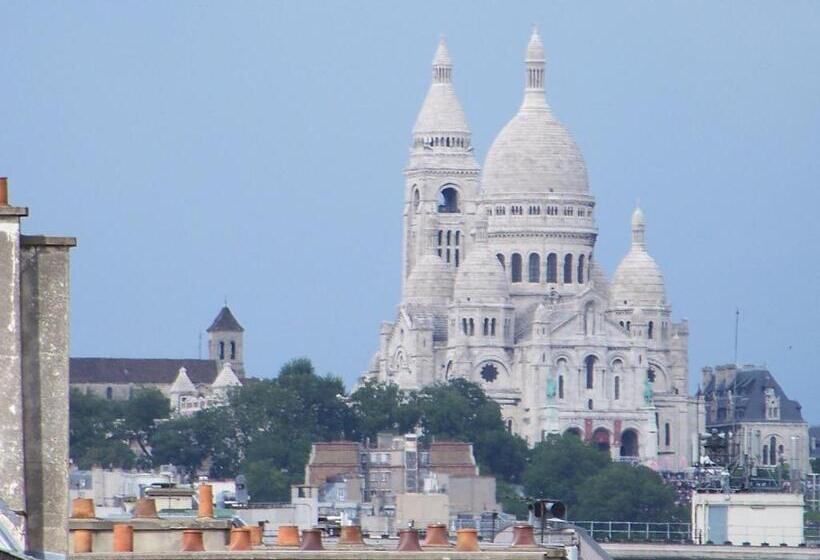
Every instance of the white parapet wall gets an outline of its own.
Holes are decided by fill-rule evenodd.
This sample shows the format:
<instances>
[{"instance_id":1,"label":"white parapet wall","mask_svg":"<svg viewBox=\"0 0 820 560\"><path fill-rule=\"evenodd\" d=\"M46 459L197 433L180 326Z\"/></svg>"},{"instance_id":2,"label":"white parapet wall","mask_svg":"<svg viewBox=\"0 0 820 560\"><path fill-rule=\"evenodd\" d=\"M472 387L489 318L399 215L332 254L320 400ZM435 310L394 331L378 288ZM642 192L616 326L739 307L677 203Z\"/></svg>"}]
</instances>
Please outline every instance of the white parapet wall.
<instances>
[{"instance_id":1,"label":"white parapet wall","mask_svg":"<svg viewBox=\"0 0 820 560\"><path fill-rule=\"evenodd\" d=\"M721 544L728 542L737 545L748 543L753 546L765 545L778 546L782 545L797 546L804 543L804 501L802 495L786 493L695 493L692 498L692 538L695 543L702 544L708 543Z\"/></svg>"}]
</instances>

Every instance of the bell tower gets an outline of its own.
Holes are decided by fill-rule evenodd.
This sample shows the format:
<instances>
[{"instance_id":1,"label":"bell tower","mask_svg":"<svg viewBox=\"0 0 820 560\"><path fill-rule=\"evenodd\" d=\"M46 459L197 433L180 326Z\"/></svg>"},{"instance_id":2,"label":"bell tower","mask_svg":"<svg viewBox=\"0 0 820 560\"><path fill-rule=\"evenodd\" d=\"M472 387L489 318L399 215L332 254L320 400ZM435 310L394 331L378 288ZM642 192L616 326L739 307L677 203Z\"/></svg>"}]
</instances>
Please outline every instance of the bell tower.
<instances>
[{"instance_id":1,"label":"bell tower","mask_svg":"<svg viewBox=\"0 0 820 560\"><path fill-rule=\"evenodd\" d=\"M246 375L244 370L243 341L244 328L240 325L227 305L225 304L207 331L209 339L209 359L218 362L218 369L221 370L225 363L230 363L237 376L241 379Z\"/></svg>"},{"instance_id":2,"label":"bell tower","mask_svg":"<svg viewBox=\"0 0 820 560\"><path fill-rule=\"evenodd\" d=\"M467 236L476 213L479 188L479 166L474 156L471 141L471 131L453 86L453 67L445 40L441 38L432 65L432 82L415 123L409 163L405 171L404 238L402 276L404 283L415 265L429 249L431 237L434 251L454 272L463 260L466 250Z\"/></svg>"}]
</instances>

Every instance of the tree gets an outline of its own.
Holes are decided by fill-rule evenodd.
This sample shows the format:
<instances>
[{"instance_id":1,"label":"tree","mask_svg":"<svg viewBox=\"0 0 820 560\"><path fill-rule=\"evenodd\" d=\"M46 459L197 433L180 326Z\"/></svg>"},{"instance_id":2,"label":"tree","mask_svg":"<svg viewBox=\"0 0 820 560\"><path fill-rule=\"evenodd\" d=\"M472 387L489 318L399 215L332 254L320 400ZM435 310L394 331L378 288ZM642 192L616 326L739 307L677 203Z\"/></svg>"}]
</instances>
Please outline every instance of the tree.
<instances>
[{"instance_id":1,"label":"tree","mask_svg":"<svg viewBox=\"0 0 820 560\"><path fill-rule=\"evenodd\" d=\"M158 466L162 464L173 464L184 469L192 479L211 451L204 440L205 436L200 428L197 416L177 418L161 423L151 435L150 443L154 466Z\"/></svg>"},{"instance_id":2,"label":"tree","mask_svg":"<svg viewBox=\"0 0 820 560\"><path fill-rule=\"evenodd\" d=\"M111 468L133 468L137 456L119 436L119 411L116 403L92 394L85 394L76 389L71 389L69 404L70 411L69 426L70 457L79 468L88 469L96 465Z\"/></svg>"},{"instance_id":3,"label":"tree","mask_svg":"<svg viewBox=\"0 0 820 560\"><path fill-rule=\"evenodd\" d=\"M273 460L260 460L246 464L244 470L251 500L255 502L284 502L290 500L290 481L288 475L279 468Z\"/></svg>"},{"instance_id":4,"label":"tree","mask_svg":"<svg viewBox=\"0 0 820 560\"><path fill-rule=\"evenodd\" d=\"M395 383L383 383L375 379L369 379L350 395L349 401L356 419L360 439L369 438L374 439L379 432L406 433L412 431L420 418L420 414L414 394L403 392Z\"/></svg>"},{"instance_id":5,"label":"tree","mask_svg":"<svg viewBox=\"0 0 820 560\"><path fill-rule=\"evenodd\" d=\"M528 447L523 439L507 432L497 403L488 397L479 385L461 378L457 378L445 383L434 384L423 389L418 398L421 425L424 431L425 439L442 438L474 443L474 452L478 463L486 474L494 474L508 482L520 482L528 456Z\"/></svg>"},{"instance_id":6,"label":"tree","mask_svg":"<svg viewBox=\"0 0 820 560\"><path fill-rule=\"evenodd\" d=\"M138 388L127 401L112 401L118 411L120 419L119 428L120 436L129 443L136 443L139 447L147 467L151 465L151 453L149 445L149 440L156 429L156 421L168 418L170 411L170 403L158 388Z\"/></svg>"},{"instance_id":7,"label":"tree","mask_svg":"<svg viewBox=\"0 0 820 560\"><path fill-rule=\"evenodd\" d=\"M685 521L686 515L684 510L676 504L676 491L664 483L660 475L647 467L612 462L578 488L578 502L572 515L572 519L645 522L666 522Z\"/></svg>"},{"instance_id":8,"label":"tree","mask_svg":"<svg viewBox=\"0 0 820 560\"><path fill-rule=\"evenodd\" d=\"M561 436L550 436L533 449L530 462L526 469L523 478L526 493L531 497L552 498L560 500L567 506L568 513L574 517L574 509L579 503L578 491L587 480L599 473L610 464L611 460L608 454L593 447L573 435L568 434Z\"/></svg>"}]
</instances>

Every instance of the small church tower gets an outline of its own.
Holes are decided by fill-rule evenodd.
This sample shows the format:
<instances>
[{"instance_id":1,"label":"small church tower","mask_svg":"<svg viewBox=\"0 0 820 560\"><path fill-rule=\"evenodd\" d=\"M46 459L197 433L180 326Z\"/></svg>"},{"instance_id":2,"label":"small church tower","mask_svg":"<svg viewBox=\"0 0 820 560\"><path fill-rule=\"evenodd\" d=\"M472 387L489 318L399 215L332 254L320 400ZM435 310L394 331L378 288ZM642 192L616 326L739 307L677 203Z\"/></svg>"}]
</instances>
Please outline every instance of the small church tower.
<instances>
[{"instance_id":1,"label":"small church tower","mask_svg":"<svg viewBox=\"0 0 820 560\"><path fill-rule=\"evenodd\" d=\"M225 363L230 363L234 372L241 379L245 377L243 349L243 337L244 329L238 322L227 305L225 305L214 320L211 326L207 329L209 340L209 359L217 361L220 371Z\"/></svg>"}]
</instances>

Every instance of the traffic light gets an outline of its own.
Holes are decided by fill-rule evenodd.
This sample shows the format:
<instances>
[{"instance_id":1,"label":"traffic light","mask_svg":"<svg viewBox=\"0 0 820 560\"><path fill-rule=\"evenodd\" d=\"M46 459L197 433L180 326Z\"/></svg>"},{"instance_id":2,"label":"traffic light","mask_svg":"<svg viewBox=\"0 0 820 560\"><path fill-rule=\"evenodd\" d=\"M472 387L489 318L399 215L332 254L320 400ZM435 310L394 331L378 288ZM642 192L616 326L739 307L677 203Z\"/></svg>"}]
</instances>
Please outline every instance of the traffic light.
<instances>
[{"instance_id":1,"label":"traffic light","mask_svg":"<svg viewBox=\"0 0 820 560\"><path fill-rule=\"evenodd\" d=\"M533 501L528 508L532 511L535 518L552 518L565 519L566 513L566 506L561 502L556 500L546 499L541 499Z\"/></svg>"}]
</instances>

